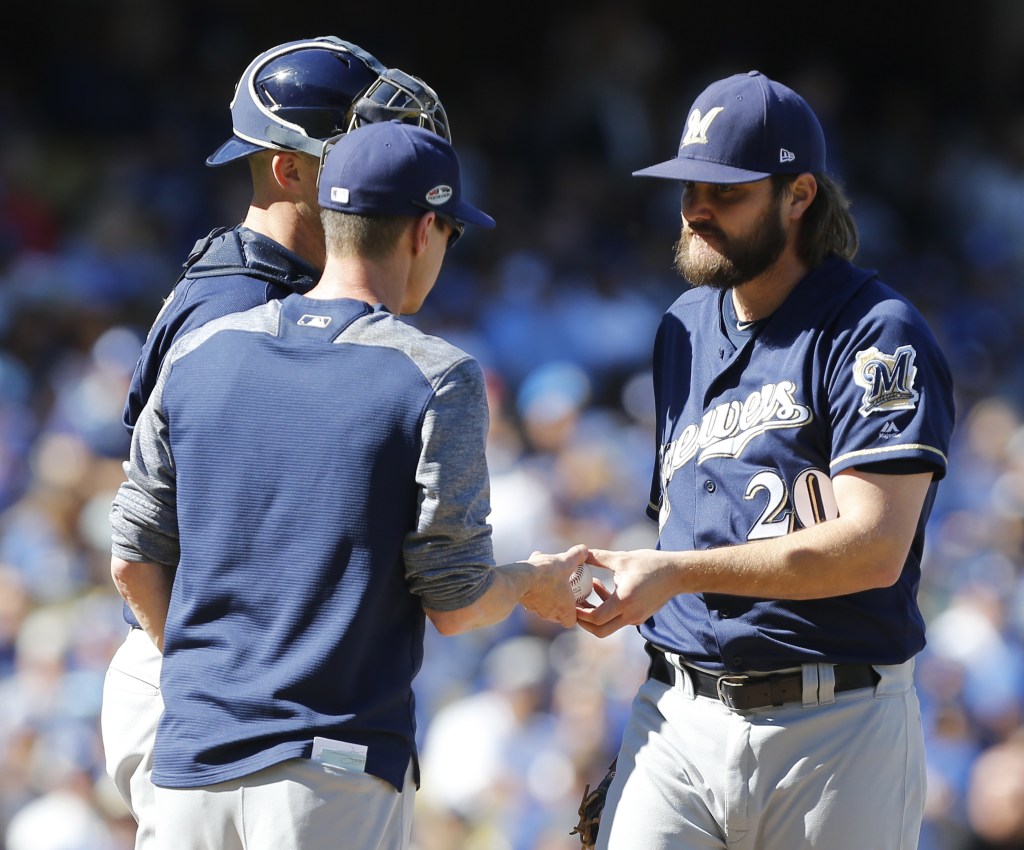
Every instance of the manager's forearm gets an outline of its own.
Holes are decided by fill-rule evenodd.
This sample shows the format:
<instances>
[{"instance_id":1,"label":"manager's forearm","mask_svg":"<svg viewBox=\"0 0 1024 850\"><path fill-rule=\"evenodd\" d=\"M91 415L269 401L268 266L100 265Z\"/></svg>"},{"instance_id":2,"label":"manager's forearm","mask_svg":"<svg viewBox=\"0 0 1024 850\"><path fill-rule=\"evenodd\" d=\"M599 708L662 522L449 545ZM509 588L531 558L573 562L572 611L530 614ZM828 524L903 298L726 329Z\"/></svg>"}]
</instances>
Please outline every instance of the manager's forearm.
<instances>
[{"instance_id":1,"label":"manager's forearm","mask_svg":"<svg viewBox=\"0 0 1024 850\"><path fill-rule=\"evenodd\" d=\"M425 610L440 634L455 635L474 629L485 627L501 621L508 616L530 587L536 567L526 562L518 562L493 568L491 585L482 596L470 605L450 611Z\"/></svg>"},{"instance_id":2,"label":"manager's forearm","mask_svg":"<svg viewBox=\"0 0 1024 850\"><path fill-rule=\"evenodd\" d=\"M563 552L556 554L533 553L528 561L517 562L496 567L492 571L492 581L487 591L471 604L452 611L439 611L425 608L426 613L441 634L453 635L499 622L509 615L518 604L544 618L568 627L576 624L575 600L567 578L586 558L588 551L586 546L578 544Z\"/></svg>"},{"instance_id":3,"label":"manager's forearm","mask_svg":"<svg viewBox=\"0 0 1024 850\"><path fill-rule=\"evenodd\" d=\"M128 604L139 623L162 653L163 647L164 631L174 575L174 568L168 565L146 562L133 562L115 556L111 557L111 573L115 586L122 597Z\"/></svg>"}]
</instances>

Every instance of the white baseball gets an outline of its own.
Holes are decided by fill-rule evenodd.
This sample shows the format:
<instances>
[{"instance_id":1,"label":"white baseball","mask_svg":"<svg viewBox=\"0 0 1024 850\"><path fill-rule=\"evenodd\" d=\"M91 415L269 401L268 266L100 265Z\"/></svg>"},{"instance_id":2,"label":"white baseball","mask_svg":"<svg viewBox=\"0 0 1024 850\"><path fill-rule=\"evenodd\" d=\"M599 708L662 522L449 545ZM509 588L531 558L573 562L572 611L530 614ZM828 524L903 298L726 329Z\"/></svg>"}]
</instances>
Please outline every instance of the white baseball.
<instances>
[{"instance_id":1,"label":"white baseball","mask_svg":"<svg viewBox=\"0 0 1024 850\"><path fill-rule=\"evenodd\" d=\"M574 571L570 577L569 582L577 602L582 602L588 598L593 589L593 575L589 564L583 563Z\"/></svg>"}]
</instances>

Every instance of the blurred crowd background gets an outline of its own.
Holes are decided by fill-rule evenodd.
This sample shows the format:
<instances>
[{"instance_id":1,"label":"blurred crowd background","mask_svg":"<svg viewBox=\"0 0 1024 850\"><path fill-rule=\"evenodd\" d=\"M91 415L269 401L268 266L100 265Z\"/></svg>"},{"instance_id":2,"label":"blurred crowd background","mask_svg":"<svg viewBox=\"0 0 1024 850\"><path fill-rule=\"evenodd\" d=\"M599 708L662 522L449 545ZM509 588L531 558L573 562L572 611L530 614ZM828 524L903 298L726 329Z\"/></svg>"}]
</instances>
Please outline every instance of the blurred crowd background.
<instances>
[{"instance_id":1,"label":"blurred crowd background","mask_svg":"<svg viewBox=\"0 0 1024 850\"><path fill-rule=\"evenodd\" d=\"M756 68L804 93L826 126L831 171L847 186L863 240L858 260L921 306L947 353L957 382L958 423L948 470L931 520L920 597L930 630L917 670L928 742L929 788L922 850L1024 849L1024 94L1024 4L1009 0L970 3L749 3L571 2L510 6L309 3L286 9L228 0L60 0L35 13L34 30L7 29L0 57L0 850L123 850L132 846L133 824L104 774L97 718L106 664L125 634L120 601L109 579L108 509L128 446L119 415L141 341L194 241L214 227L239 222L249 197L245 166L206 169L202 161L229 133L228 102L239 73L255 54L281 41L333 33L430 82L446 105L472 199L496 217L498 229L469 233L448 257L437 288L414 323L475 353L487 370L492 406L493 522L499 563L581 542L612 549L654 545L657 530L644 516L653 457L650 351L659 316L681 290L671 262L678 227L678 185L630 177L631 171L672 155L692 97L719 76ZM498 626L452 640L428 630L427 660L416 682L424 774L414 834L415 850L572 850L579 796L605 774L646 663L633 629L602 640L518 614Z\"/></svg>"}]
</instances>

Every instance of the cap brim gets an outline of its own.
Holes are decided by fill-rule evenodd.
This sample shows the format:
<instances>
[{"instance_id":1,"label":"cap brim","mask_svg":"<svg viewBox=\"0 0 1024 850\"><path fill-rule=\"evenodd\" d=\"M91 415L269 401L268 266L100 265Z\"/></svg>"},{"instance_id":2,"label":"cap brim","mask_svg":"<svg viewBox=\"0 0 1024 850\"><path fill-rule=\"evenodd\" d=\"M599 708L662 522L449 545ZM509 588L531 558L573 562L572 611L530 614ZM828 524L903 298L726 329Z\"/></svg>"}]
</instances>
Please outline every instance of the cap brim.
<instances>
[{"instance_id":1,"label":"cap brim","mask_svg":"<svg viewBox=\"0 0 1024 850\"><path fill-rule=\"evenodd\" d=\"M496 227L496 222L492 217L475 207L469 204L464 201L460 201L456 207L449 214L453 216L457 221L490 229Z\"/></svg>"},{"instance_id":2,"label":"cap brim","mask_svg":"<svg viewBox=\"0 0 1024 850\"><path fill-rule=\"evenodd\" d=\"M633 176L661 178L682 181L722 184L728 184L752 182L771 176L770 173L750 171L715 162L690 158L678 158L678 157L632 172Z\"/></svg>"},{"instance_id":3,"label":"cap brim","mask_svg":"<svg viewBox=\"0 0 1024 850\"><path fill-rule=\"evenodd\" d=\"M262 150L266 149L233 136L225 142L212 154L205 160L208 166L215 167L245 157Z\"/></svg>"}]
</instances>

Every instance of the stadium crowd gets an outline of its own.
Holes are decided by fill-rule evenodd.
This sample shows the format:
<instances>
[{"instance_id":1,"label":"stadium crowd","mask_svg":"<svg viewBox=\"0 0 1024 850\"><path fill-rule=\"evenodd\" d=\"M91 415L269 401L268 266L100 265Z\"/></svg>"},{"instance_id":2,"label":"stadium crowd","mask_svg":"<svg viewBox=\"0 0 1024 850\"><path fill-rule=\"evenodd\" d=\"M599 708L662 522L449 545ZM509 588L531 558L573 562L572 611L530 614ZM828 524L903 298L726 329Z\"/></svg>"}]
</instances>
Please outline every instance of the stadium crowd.
<instances>
[{"instance_id":1,"label":"stadium crowd","mask_svg":"<svg viewBox=\"0 0 1024 850\"><path fill-rule=\"evenodd\" d=\"M929 788L922 850L1024 848L1024 368L1024 100L1002 102L1002 111L968 112L954 87L947 98L925 98L909 82L878 89L869 108L838 60L772 67L770 51L682 69L671 34L636 11L605 3L578 18L554 19L543 70L524 71L513 62L470 76L432 69L426 51L408 60L384 29L335 33L429 79L445 103L473 196L499 221L495 232L468 234L448 258L432 300L412 321L474 353L487 370L492 406L490 461L496 554L500 563L582 542L609 549L653 545L657 530L644 516L653 459L650 351L659 318L681 289L670 260L678 188L631 178L631 170L671 153L685 107L709 79L755 66L805 93L827 125L831 169L846 185L861 232L860 265L872 267L922 308L946 351L956 379L958 420L949 470L931 519L920 597L930 635L916 668L928 740ZM245 57L276 41L334 30L329 21L299 32L244 38L222 22L199 37L174 18L174 4L116 4L97 50L55 41L41 99L4 86L0 142L0 850L123 850L132 846L133 824L105 775L97 726L103 675L126 629L110 577L107 514L129 443L119 417L141 341L192 242L242 212L246 174L209 174L201 164L225 132L229 90ZM522 611L498 626L453 639L428 631L426 661L416 683L424 775L414 831L415 850L569 850L582 788L602 779L647 660L633 629L600 641L577 629L565 632ZM197 58L186 71L170 73L184 54Z\"/></svg>"}]
</instances>

